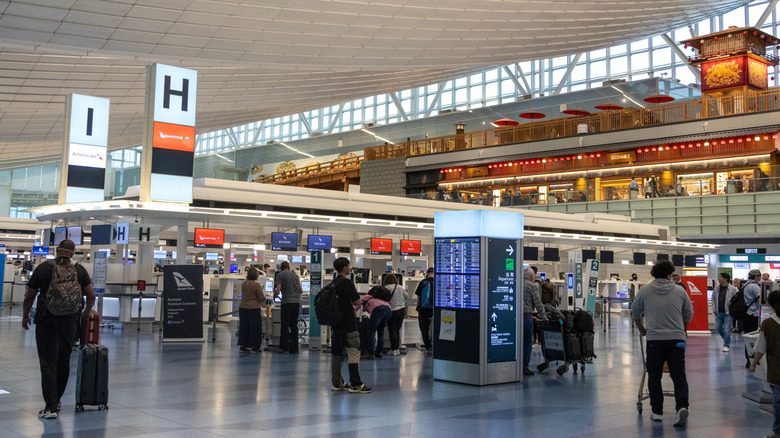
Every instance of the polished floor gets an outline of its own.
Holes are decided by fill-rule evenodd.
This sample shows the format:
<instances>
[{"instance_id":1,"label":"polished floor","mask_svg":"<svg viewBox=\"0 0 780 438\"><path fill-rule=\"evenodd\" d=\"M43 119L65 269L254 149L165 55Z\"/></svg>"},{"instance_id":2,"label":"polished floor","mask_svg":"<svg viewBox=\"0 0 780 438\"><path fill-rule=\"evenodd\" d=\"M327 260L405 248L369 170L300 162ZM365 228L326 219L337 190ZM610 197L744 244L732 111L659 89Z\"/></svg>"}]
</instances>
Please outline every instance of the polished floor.
<instances>
[{"instance_id":1,"label":"polished floor","mask_svg":"<svg viewBox=\"0 0 780 438\"><path fill-rule=\"evenodd\" d=\"M216 342L188 345L161 344L158 332L102 331L100 340L111 349L110 409L106 412L73 413L75 377L71 378L59 420L38 420L36 413L43 407L33 332L22 331L17 307L14 314L3 308L0 317L0 437L240 437L296 437L319 436L350 437L505 437L515 436L574 437L762 437L771 431L772 416L741 396L742 391L760 391L763 384L745 370L741 339L736 335L731 354L722 353L717 336L691 337L687 354L691 401L689 425L685 430L673 428L673 399L666 399L667 414L662 423L650 422L648 401L642 416L637 414L636 399L642 370L637 338L631 333L627 321L614 316L612 328L607 334L597 333L596 345L598 357L582 376L568 373L560 377L552 372L527 378L523 383L480 388L432 380L432 359L415 350L404 356L361 362L361 375L374 392L367 395L330 392L330 357L319 353L240 355L226 328L221 328ZM538 346L534 348L534 364L541 358Z\"/></svg>"}]
</instances>

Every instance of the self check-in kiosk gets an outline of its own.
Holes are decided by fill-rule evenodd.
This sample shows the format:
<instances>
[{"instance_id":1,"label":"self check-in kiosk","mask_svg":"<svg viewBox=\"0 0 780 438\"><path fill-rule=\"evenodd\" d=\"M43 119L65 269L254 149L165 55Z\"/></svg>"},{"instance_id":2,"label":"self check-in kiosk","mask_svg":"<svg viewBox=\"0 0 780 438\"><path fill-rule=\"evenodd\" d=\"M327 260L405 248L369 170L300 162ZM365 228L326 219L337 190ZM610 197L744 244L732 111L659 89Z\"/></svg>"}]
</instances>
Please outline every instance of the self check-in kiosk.
<instances>
[{"instance_id":1,"label":"self check-in kiosk","mask_svg":"<svg viewBox=\"0 0 780 438\"><path fill-rule=\"evenodd\" d=\"M522 348L522 256L517 249L522 249L523 215L518 213L494 211L473 210L435 213L435 223L434 356L434 379L477 385L486 385L521 381L522 376L521 355Z\"/></svg>"}]
</instances>

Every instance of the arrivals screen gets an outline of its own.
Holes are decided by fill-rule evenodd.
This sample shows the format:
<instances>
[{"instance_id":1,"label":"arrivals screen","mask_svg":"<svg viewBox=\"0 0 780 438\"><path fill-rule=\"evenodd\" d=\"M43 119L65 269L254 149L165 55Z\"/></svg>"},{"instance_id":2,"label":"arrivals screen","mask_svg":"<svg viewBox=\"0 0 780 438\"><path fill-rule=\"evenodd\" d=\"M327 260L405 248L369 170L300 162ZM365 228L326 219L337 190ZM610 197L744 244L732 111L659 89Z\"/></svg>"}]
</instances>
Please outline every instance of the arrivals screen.
<instances>
[{"instance_id":1,"label":"arrivals screen","mask_svg":"<svg viewBox=\"0 0 780 438\"><path fill-rule=\"evenodd\" d=\"M49 247L47 246L37 246L37 245L33 247L33 251L32 254L35 255L48 255Z\"/></svg>"},{"instance_id":2,"label":"arrivals screen","mask_svg":"<svg viewBox=\"0 0 780 438\"><path fill-rule=\"evenodd\" d=\"M480 275L480 238L436 238L435 243L435 267L436 271L435 286L435 306L440 307L467 309L479 309Z\"/></svg>"},{"instance_id":3,"label":"arrivals screen","mask_svg":"<svg viewBox=\"0 0 780 438\"><path fill-rule=\"evenodd\" d=\"M223 248L224 242L224 230L220 229L214 229L196 228L194 234L194 246L197 248Z\"/></svg>"},{"instance_id":4,"label":"arrivals screen","mask_svg":"<svg viewBox=\"0 0 780 438\"><path fill-rule=\"evenodd\" d=\"M400 247L400 254L404 256L421 256L421 241L415 240L401 240Z\"/></svg>"},{"instance_id":5,"label":"arrivals screen","mask_svg":"<svg viewBox=\"0 0 780 438\"><path fill-rule=\"evenodd\" d=\"M296 251L298 243L298 235L295 233L271 233L271 249L274 251Z\"/></svg>"},{"instance_id":6,"label":"arrivals screen","mask_svg":"<svg viewBox=\"0 0 780 438\"><path fill-rule=\"evenodd\" d=\"M307 240L307 245L308 251L319 250L330 251L332 247L332 236L318 235L308 235Z\"/></svg>"},{"instance_id":7,"label":"arrivals screen","mask_svg":"<svg viewBox=\"0 0 780 438\"><path fill-rule=\"evenodd\" d=\"M371 255L392 255L392 246L393 244L392 239L387 239L371 238Z\"/></svg>"}]
</instances>

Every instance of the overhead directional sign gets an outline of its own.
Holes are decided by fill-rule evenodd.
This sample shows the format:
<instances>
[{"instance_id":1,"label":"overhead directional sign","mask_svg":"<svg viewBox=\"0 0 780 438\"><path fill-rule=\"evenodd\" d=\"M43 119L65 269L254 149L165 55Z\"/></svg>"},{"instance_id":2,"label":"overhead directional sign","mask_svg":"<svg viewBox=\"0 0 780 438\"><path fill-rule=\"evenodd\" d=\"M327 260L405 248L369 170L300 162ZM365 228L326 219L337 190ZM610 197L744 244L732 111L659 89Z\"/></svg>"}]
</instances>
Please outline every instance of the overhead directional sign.
<instances>
[{"instance_id":1,"label":"overhead directional sign","mask_svg":"<svg viewBox=\"0 0 780 438\"><path fill-rule=\"evenodd\" d=\"M107 144L109 121L109 99L76 94L71 94L66 98L65 121L65 133L63 147L59 197L60 203L99 202L104 200L105 173L107 158Z\"/></svg>"}]
</instances>

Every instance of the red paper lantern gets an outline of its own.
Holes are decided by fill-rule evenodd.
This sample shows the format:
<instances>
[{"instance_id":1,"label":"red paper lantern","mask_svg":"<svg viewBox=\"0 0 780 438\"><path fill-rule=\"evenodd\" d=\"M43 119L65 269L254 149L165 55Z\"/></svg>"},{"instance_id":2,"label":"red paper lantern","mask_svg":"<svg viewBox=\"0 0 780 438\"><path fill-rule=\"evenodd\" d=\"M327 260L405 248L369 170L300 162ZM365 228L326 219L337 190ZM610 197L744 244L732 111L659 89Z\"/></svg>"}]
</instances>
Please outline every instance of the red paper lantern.
<instances>
[{"instance_id":1,"label":"red paper lantern","mask_svg":"<svg viewBox=\"0 0 780 438\"><path fill-rule=\"evenodd\" d=\"M748 31L743 31L743 35L747 35Z\"/></svg>"},{"instance_id":2,"label":"red paper lantern","mask_svg":"<svg viewBox=\"0 0 780 438\"><path fill-rule=\"evenodd\" d=\"M758 32L757 31L753 31L753 35L756 36L758 35Z\"/></svg>"},{"instance_id":3,"label":"red paper lantern","mask_svg":"<svg viewBox=\"0 0 780 438\"><path fill-rule=\"evenodd\" d=\"M717 41L718 39L718 37L714 37L714 40Z\"/></svg>"}]
</instances>

